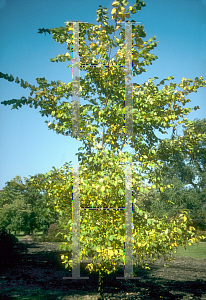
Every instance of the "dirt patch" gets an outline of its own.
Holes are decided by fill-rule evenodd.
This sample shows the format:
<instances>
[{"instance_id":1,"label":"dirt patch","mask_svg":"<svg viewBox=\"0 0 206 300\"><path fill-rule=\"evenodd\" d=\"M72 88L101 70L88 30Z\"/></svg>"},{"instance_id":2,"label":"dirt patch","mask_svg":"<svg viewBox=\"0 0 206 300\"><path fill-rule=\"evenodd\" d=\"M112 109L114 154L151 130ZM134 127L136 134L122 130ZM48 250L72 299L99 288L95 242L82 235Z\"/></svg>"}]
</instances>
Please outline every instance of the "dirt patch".
<instances>
[{"instance_id":1,"label":"dirt patch","mask_svg":"<svg viewBox=\"0 0 206 300\"><path fill-rule=\"evenodd\" d=\"M33 241L32 237L30 235L26 235L20 239L19 240L20 242L23 241L21 242L26 241Z\"/></svg>"},{"instance_id":2,"label":"dirt patch","mask_svg":"<svg viewBox=\"0 0 206 300\"><path fill-rule=\"evenodd\" d=\"M56 248L62 243L28 243L26 242L21 244L17 250L19 254L18 262L1 264L0 285L0 299L15 299L50 300L57 299L62 300L79 299L97 299L98 277L85 272L86 261L81 263L81 276L88 276L90 280L84 279L77 280L63 279L63 277L71 277L72 274L62 267L60 256L66 251L56 251ZM165 262L163 258L158 260L151 266L151 270L143 270L140 266L136 271L138 276L143 278L140 280L132 280L116 279L116 277L124 277L124 267L120 265L116 274L104 279L104 299L185 299L206 299L206 259L194 259L183 257L185 258L177 258L170 263ZM170 265L165 269L164 264Z\"/></svg>"}]
</instances>

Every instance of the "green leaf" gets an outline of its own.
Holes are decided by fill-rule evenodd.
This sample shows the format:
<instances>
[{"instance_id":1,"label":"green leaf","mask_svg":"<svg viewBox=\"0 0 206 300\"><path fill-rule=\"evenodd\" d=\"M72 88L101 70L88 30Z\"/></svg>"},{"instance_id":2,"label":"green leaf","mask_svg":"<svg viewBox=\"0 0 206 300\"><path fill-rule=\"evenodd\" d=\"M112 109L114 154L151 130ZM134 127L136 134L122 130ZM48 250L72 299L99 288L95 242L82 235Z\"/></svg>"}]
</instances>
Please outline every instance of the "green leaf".
<instances>
[{"instance_id":1,"label":"green leaf","mask_svg":"<svg viewBox=\"0 0 206 300\"><path fill-rule=\"evenodd\" d=\"M124 250L120 249L119 252L121 255L124 255Z\"/></svg>"},{"instance_id":2,"label":"green leaf","mask_svg":"<svg viewBox=\"0 0 206 300\"><path fill-rule=\"evenodd\" d=\"M124 195L124 193L122 189L120 188L118 192L119 195Z\"/></svg>"},{"instance_id":3,"label":"green leaf","mask_svg":"<svg viewBox=\"0 0 206 300\"><path fill-rule=\"evenodd\" d=\"M141 217L143 215L143 211L142 210L138 210L140 211L138 212Z\"/></svg>"},{"instance_id":4,"label":"green leaf","mask_svg":"<svg viewBox=\"0 0 206 300\"><path fill-rule=\"evenodd\" d=\"M179 228L177 228L177 232L180 234L182 234L182 230Z\"/></svg>"}]
</instances>

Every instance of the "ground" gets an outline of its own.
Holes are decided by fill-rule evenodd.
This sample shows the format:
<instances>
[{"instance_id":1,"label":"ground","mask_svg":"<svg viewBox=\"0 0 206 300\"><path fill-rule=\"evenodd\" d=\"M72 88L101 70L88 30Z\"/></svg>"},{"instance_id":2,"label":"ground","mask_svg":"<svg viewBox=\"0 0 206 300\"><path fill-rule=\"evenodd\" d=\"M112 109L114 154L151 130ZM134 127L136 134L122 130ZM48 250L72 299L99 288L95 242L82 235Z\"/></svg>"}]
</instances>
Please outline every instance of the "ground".
<instances>
[{"instance_id":1,"label":"ground","mask_svg":"<svg viewBox=\"0 0 206 300\"><path fill-rule=\"evenodd\" d=\"M71 272L66 271L61 265L61 261L60 257L63 251L55 251L57 247L60 243L39 243L25 242L17 249L19 254L19 263L10 261L6 263L2 262L0 272L0 299L10 299L21 300L25 299L34 300L50 300L57 299L62 300L79 299L97 299L98 277L84 272L85 262L81 263L81 276L89 276L89 280L66 280L62 277L71 277ZM140 280L119 280L115 277L123 277L124 273L124 269L121 265L118 271L113 277L105 278L104 283L104 299L185 299L206 299L206 259L194 259L183 257L185 258L177 258L170 263L166 262L169 268L164 267L165 261L161 258L155 264L151 266L151 270L143 270L140 266L137 270L137 276L143 278Z\"/></svg>"}]
</instances>

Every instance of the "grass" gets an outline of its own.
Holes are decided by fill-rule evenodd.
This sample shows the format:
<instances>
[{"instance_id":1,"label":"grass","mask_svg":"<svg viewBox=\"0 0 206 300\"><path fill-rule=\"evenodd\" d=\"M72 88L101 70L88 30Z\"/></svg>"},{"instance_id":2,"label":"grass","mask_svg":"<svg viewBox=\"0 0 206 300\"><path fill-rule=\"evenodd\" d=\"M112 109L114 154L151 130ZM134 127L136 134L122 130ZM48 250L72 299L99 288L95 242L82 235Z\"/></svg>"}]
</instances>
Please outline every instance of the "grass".
<instances>
[{"instance_id":1,"label":"grass","mask_svg":"<svg viewBox=\"0 0 206 300\"><path fill-rule=\"evenodd\" d=\"M182 257L187 257L197 259L206 259L206 239L205 242L203 242L195 243L190 246L188 245L185 251L185 248L180 246L176 248L178 253L174 254L174 256L179 258ZM83 296L77 295L78 298L77 298L72 295L68 296L65 296L61 299L68 300L73 299L84 300L93 299L97 299L97 296L95 295L93 296L88 294ZM33 300L42 300L47 299L47 295L41 295L43 296L37 295L39 296L31 295L23 296L20 298L16 296L20 296L18 295L14 296L18 298L15 299L18 300L22 299ZM15 236L18 238L20 238L24 236L25 235L22 231L21 235ZM35 234L38 234L40 237L43 233L44 232L39 232ZM15 293L18 294L18 292ZM54 299L53 296L52 299Z\"/></svg>"},{"instance_id":2,"label":"grass","mask_svg":"<svg viewBox=\"0 0 206 300\"><path fill-rule=\"evenodd\" d=\"M180 256L193 258L198 259L206 259L206 242L198 242L200 243L196 243L191 246L187 246L186 251L185 248L181 246L177 247L177 253L173 255L179 257L181 257Z\"/></svg>"},{"instance_id":3,"label":"grass","mask_svg":"<svg viewBox=\"0 0 206 300\"><path fill-rule=\"evenodd\" d=\"M190 246L188 245L186 249L182 247L181 246L177 247L177 253L173 253L174 257L181 258L181 257L185 257L193 259L201 259L200 264L204 264L203 258L204 259L206 259L206 240L204 240L204 242L195 243ZM18 293L18 289L15 293L16 294L14 297L18 300L24 299L31 300L39 300L52 299L56 299L56 295L51 295L51 291L45 291L41 290L37 295L29 295L23 296L17 295L21 293L22 293L22 295L24 290L19 290L19 293ZM97 299L97 293L93 293L95 294L93 295L89 293L85 295L78 295L62 296L61 300L82 300ZM20 239L25 235L24 231L15 236L19 239ZM40 238L43 234L42 230L41 232L37 232L36 235L38 235ZM14 231L10 233L14 234ZM47 293L49 292L49 296Z\"/></svg>"},{"instance_id":4,"label":"grass","mask_svg":"<svg viewBox=\"0 0 206 300\"><path fill-rule=\"evenodd\" d=\"M20 239L25 236L25 233L24 232L20 232L19 235L15 235L16 237L16 238ZM39 231L41 232L38 232L34 235L38 235L40 238L43 234L43 231ZM15 234L15 232L11 232L11 234Z\"/></svg>"},{"instance_id":5,"label":"grass","mask_svg":"<svg viewBox=\"0 0 206 300\"><path fill-rule=\"evenodd\" d=\"M206 259L206 239L205 242L203 242L195 243L190 246L188 245L186 249L184 247L180 246L177 247L177 253L174 253L174 256L180 257L180 256L193 258L198 259ZM19 233L22 235L16 235L16 236L18 239L23 237L24 235L24 233L22 232ZM36 235L42 236L43 232L43 231L41 232L37 232Z\"/></svg>"}]
</instances>

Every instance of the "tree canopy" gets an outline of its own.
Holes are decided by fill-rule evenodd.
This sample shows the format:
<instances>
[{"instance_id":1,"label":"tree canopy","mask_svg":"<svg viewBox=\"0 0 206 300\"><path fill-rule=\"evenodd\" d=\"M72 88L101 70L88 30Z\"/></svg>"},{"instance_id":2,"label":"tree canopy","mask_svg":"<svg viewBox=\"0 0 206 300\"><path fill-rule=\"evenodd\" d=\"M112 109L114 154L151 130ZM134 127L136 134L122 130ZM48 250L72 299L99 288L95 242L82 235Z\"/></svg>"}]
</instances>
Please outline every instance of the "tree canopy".
<instances>
[{"instance_id":1,"label":"tree canopy","mask_svg":"<svg viewBox=\"0 0 206 300\"><path fill-rule=\"evenodd\" d=\"M66 83L59 81L48 82L45 78L37 78L37 86L31 85L22 79L16 78L15 82L23 87L31 90L30 97L3 101L3 105L12 105L12 109L17 109L24 105L41 109L39 114L55 119L46 121L48 128L59 134L69 135L83 142L84 146L77 150L86 149L86 154L78 152L79 169L78 174L79 178L80 224L81 259L86 259L90 250L93 254L93 263L86 265L90 272L94 270L99 271L100 277L115 271L116 262L128 262L128 250L132 240L134 264L147 259L154 263L156 257L163 256L168 259L167 255L174 251L178 245L190 245L199 239L192 226L188 227L189 216L186 209L182 210L178 215L169 222L151 212L144 211L136 205L133 211L133 234L128 237L132 225L127 225L132 216L127 214L130 201L126 203L126 195L131 195L131 183L133 188L147 194L153 190L157 190L161 193L171 186L162 182L162 176L164 175L163 162L160 158L161 149L186 153L199 141L205 140L205 134L199 133L191 128L193 122L188 122L186 117L193 109L183 107L192 100L185 98L189 93L196 92L198 88L206 86L202 76L191 79L182 78L181 82L176 84L168 81L173 80L173 76L162 79L155 85L153 81L159 77L151 78L143 84L132 84L132 91L133 134L128 134L125 130L126 99L125 92L126 86L124 69L119 66L127 66L126 35L126 23L124 30L123 22L145 6L144 1L136 0L135 5L125 8L129 3L124 0L112 2L111 19L115 25L108 25L107 8L100 5L97 11L97 25L86 23L67 22L65 27L61 27L50 29L39 29L40 33L47 32L51 34L53 39L61 44L66 43L68 52L51 59L52 62L72 62L73 40L75 36L75 28L79 28L79 55L80 59L79 68L87 72L84 78L79 77L79 97L88 100L90 104L80 105L76 102L70 104L69 99L73 94L73 82ZM48 204L58 212L63 226L69 232L65 237L67 242L62 246L66 249L72 250L72 234L77 224L73 222L72 210L74 195L73 182L75 170L66 165L58 170L54 168L43 177L38 179L30 177L30 184L46 189L49 195ZM157 45L155 36L144 42L146 35L143 25L133 23L131 27L132 47L132 58L128 62L133 64L131 76L138 76L146 71L145 66L150 65L158 58L150 53ZM155 129L161 133L167 133L166 129L175 128L180 123L189 124L191 131L184 140L180 137L176 140L161 140L155 133ZM72 118L74 105L79 105L80 119L79 133L73 136ZM125 165L129 166L133 176L127 175L129 189L125 183ZM66 256L62 256L63 262L66 267L72 267L72 261ZM14 77L0 72L0 77L14 82ZM126 144L134 149L135 154L122 151ZM110 50L118 46L117 54L110 58ZM151 185L143 188L143 182L146 178ZM123 244L127 239L129 244L125 247L126 255L123 249ZM88 38L89 46L85 41L85 34ZM120 39L115 35L119 29ZM117 210L123 206L126 210ZM98 93L98 99L93 96ZM67 67L74 67L71 63Z\"/></svg>"},{"instance_id":2,"label":"tree canopy","mask_svg":"<svg viewBox=\"0 0 206 300\"><path fill-rule=\"evenodd\" d=\"M18 174L16 177L6 183L2 190L0 194L0 230L11 231L23 231L29 234L34 230L45 230L45 227L51 223L57 221L57 213L54 211L47 212L47 208L45 206L46 192L42 193L35 187L30 186L27 181L24 185L21 178ZM33 177L38 177L37 175Z\"/></svg>"}]
</instances>

